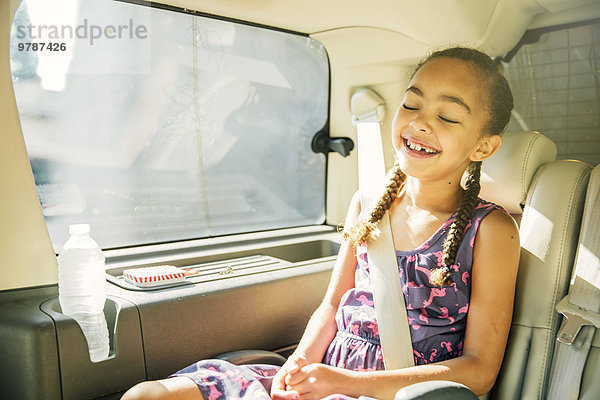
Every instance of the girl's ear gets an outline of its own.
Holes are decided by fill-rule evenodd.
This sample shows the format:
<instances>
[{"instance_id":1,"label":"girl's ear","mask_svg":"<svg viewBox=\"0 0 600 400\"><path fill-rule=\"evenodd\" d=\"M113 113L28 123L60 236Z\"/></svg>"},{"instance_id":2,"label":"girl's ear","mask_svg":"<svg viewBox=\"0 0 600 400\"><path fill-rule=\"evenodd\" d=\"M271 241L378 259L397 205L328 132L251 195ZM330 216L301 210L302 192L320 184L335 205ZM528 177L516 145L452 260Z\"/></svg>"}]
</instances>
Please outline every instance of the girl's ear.
<instances>
[{"instance_id":1,"label":"girl's ear","mask_svg":"<svg viewBox=\"0 0 600 400\"><path fill-rule=\"evenodd\" d=\"M481 138L478 145L473 152L470 157L470 161L482 161L488 158L492 155L499 149L502 142L502 139L500 135L493 134L491 135L487 135Z\"/></svg>"}]
</instances>

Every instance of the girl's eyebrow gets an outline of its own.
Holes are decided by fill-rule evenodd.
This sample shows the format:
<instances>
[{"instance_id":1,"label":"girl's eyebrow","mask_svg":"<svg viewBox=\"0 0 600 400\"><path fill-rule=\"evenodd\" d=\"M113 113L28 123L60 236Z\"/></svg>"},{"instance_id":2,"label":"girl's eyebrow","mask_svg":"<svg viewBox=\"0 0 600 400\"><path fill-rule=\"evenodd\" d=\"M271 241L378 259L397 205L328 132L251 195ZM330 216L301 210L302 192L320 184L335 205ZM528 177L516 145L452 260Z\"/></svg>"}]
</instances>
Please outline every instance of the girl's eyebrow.
<instances>
[{"instance_id":1,"label":"girl's eyebrow","mask_svg":"<svg viewBox=\"0 0 600 400\"><path fill-rule=\"evenodd\" d=\"M470 107L459 97L455 96L447 95L442 95L440 96L441 100L454 103L459 105L463 107L470 114L472 114ZM415 86L411 86L406 89L406 92L411 92L421 97L423 97L423 93L420 89Z\"/></svg>"},{"instance_id":2,"label":"girl's eyebrow","mask_svg":"<svg viewBox=\"0 0 600 400\"><path fill-rule=\"evenodd\" d=\"M471 111L470 107L459 97L446 95L442 95L441 98L444 101L452 102L461 106L464 107L469 114L472 114Z\"/></svg>"}]
</instances>

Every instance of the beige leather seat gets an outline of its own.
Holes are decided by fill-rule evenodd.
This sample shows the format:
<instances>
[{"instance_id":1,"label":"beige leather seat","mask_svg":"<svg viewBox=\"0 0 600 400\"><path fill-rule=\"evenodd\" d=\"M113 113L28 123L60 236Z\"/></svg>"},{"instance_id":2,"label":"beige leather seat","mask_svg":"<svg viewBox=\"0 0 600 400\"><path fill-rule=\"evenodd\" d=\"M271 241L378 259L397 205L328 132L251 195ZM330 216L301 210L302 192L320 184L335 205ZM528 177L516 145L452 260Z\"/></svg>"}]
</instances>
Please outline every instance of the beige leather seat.
<instances>
[{"instance_id":1,"label":"beige leather seat","mask_svg":"<svg viewBox=\"0 0 600 400\"><path fill-rule=\"evenodd\" d=\"M582 286L579 293L574 293L573 287L569 289L569 303L574 302L585 310L594 313L600 312L598 305L600 301L600 163L592 171L585 201L583 218L574 268L577 268L578 274L572 273L571 283L576 282ZM559 386L554 388L557 394L553 397L562 399L570 395L581 400L595 400L600 399L600 349L600 335L595 327L589 325L582 327L571 346L561 345L563 353L556 349L554 356L551 379L560 379L565 380L564 375L580 368L584 368L579 390L577 390L577 385L566 390L558 390ZM583 365L575 365L563 358L563 365L557 362L566 355L564 351L570 352L577 348L576 353L585 348L584 343L591 339L591 343L586 361ZM573 383L578 384L577 379L572 379ZM582 359L586 353L582 352ZM575 373L575 378L579 375Z\"/></svg>"},{"instance_id":2,"label":"beige leather seat","mask_svg":"<svg viewBox=\"0 0 600 400\"><path fill-rule=\"evenodd\" d=\"M521 258L517 282L514 313L510 334L502 368L493 390L485 398L508 400L545 398L550 368L560 317L553 307L566 293L576 250L585 195L591 169L587 163L569 160L555 160L556 151L554 143L542 135L534 132L505 133L503 145L497 153L483 164L481 197L502 205L518 219L520 212Z\"/></svg>"}]
</instances>

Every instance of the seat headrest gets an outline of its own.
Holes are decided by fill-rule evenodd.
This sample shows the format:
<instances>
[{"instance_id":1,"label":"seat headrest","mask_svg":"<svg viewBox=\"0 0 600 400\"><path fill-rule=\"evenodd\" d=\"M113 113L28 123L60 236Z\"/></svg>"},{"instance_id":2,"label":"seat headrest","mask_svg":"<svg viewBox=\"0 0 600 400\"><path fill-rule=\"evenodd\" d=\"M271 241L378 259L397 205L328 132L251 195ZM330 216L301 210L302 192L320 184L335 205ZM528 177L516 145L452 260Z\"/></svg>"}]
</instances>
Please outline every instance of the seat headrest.
<instances>
[{"instance_id":1,"label":"seat headrest","mask_svg":"<svg viewBox=\"0 0 600 400\"><path fill-rule=\"evenodd\" d=\"M507 132L503 134L503 141L499 150L492 156L482 163L480 197L500 205L512 214L521 214L529 186L538 167L545 163L556 160L556 146L553 141L535 131L527 131L525 132Z\"/></svg>"}]
</instances>

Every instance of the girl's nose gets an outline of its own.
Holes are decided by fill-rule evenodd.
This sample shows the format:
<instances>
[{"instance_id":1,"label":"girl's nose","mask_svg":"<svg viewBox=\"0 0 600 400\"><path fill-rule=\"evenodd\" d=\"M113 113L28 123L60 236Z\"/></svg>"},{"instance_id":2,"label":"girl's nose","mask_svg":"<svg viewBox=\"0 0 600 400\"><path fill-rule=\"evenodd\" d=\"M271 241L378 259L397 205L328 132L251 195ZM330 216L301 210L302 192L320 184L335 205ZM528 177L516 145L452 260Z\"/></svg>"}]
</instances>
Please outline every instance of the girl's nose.
<instances>
[{"instance_id":1,"label":"girl's nose","mask_svg":"<svg viewBox=\"0 0 600 400\"><path fill-rule=\"evenodd\" d=\"M416 118L409 123L409 127L410 127L416 131L424 133L430 133L431 129L428 123L421 118Z\"/></svg>"}]
</instances>

